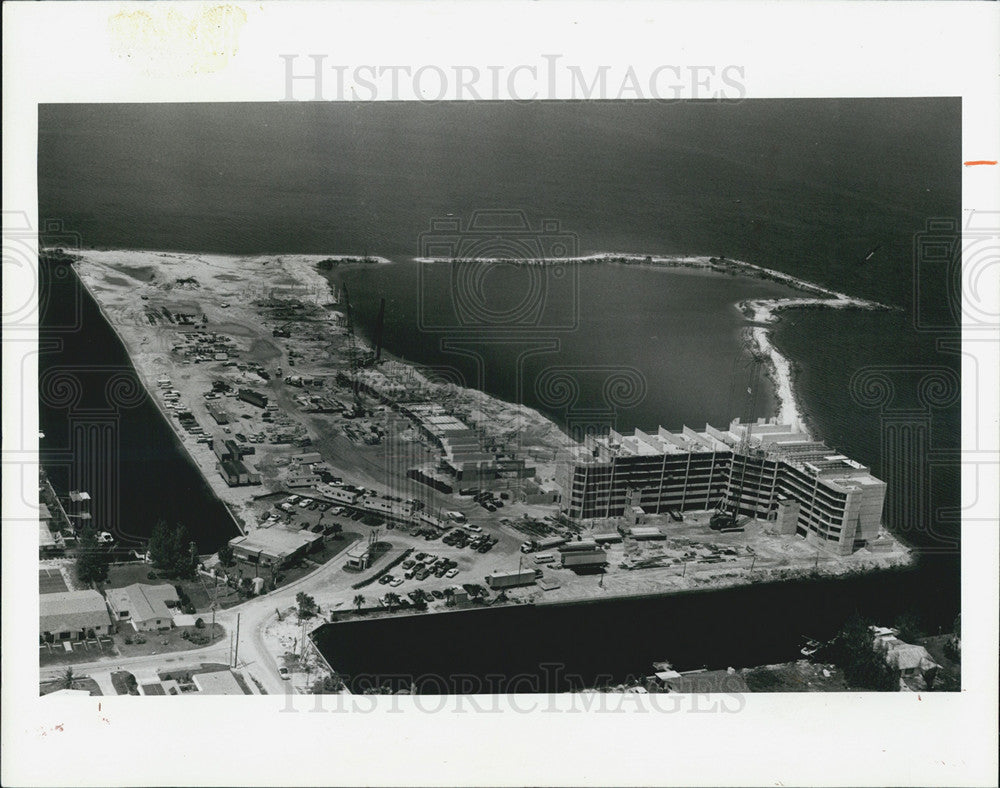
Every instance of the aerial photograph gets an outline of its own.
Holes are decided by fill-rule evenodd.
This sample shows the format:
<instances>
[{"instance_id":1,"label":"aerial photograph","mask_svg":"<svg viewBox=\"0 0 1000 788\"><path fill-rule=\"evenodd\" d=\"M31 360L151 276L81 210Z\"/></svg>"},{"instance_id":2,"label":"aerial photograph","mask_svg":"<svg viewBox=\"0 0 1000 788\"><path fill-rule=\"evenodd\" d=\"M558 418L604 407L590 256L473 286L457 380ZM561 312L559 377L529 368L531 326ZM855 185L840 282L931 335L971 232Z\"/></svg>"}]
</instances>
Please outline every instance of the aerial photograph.
<instances>
[{"instance_id":1,"label":"aerial photograph","mask_svg":"<svg viewBox=\"0 0 1000 788\"><path fill-rule=\"evenodd\" d=\"M962 689L960 563L962 104L959 98L807 98L654 102L548 101L39 104L37 123L39 251L39 694L44 695L434 695L881 692L958 692Z\"/></svg>"}]
</instances>

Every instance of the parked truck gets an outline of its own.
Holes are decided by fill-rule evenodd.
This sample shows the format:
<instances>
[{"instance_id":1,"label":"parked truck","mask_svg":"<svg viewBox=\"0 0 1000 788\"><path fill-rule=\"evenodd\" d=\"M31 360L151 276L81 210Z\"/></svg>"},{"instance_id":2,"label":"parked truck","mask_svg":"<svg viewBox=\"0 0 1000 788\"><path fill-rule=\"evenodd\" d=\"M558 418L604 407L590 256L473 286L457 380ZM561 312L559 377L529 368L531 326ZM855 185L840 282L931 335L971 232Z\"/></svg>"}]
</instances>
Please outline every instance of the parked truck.
<instances>
[{"instance_id":1,"label":"parked truck","mask_svg":"<svg viewBox=\"0 0 1000 788\"><path fill-rule=\"evenodd\" d=\"M592 551L598 548L598 545L596 541L592 539L583 540L570 542L564 544L559 547L559 552L577 552Z\"/></svg>"},{"instance_id":2,"label":"parked truck","mask_svg":"<svg viewBox=\"0 0 1000 788\"><path fill-rule=\"evenodd\" d=\"M598 548L595 550L587 551L563 552L561 556L563 567L602 566L608 563L607 555L604 550Z\"/></svg>"},{"instance_id":3,"label":"parked truck","mask_svg":"<svg viewBox=\"0 0 1000 788\"><path fill-rule=\"evenodd\" d=\"M520 569L522 570L505 571L495 571L485 578L486 585L490 588L495 590L527 585L532 585L542 574L541 569Z\"/></svg>"},{"instance_id":4,"label":"parked truck","mask_svg":"<svg viewBox=\"0 0 1000 788\"><path fill-rule=\"evenodd\" d=\"M523 543L521 547L521 552L526 553L537 551L543 551L552 548L558 547L567 543L568 539L564 537L554 536L536 540L529 540Z\"/></svg>"}]
</instances>

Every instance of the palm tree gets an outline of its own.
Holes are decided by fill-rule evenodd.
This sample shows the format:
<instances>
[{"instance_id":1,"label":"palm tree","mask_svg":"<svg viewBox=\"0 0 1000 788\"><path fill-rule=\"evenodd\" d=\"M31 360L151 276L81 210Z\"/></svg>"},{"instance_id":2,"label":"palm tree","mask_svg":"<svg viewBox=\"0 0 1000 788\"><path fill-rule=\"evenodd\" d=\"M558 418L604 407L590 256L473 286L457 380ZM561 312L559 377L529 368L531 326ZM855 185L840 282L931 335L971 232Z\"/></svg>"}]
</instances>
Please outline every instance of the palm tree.
<instances>
[{"instance_id":1,"label":"palm tree","mask_svg":"<svg viewBox=\"0 0 1000 788\"><path fill-rule=\"evenodd\" d=\"M456 603L454 601L455 593L454 588L448 587L443 591L446 601L446 606L452 606Z\"/></svg>"},{"instance_id":2,"label":"palm tree","mask_svg":"<svg viewBox=\"0 0 1000 788\"><path fill-rule=\"evenodd\" d=\"M359 594L354 597L353 602L357 609L359 613L364 605L365 599L363 595Z\"/></svg>"},{"instance_id":3,"label":"palm tree","mask_svg":"<svg viewBox=\"0 0 1000 788\"><path fill-rule=\"evenodd\" d=\"M400 601L399 595L393 592L386 593L384 598L389 612L392 612L394 606L398 605Z\"/></svg>"},{"instance_id":4,"label":"palm tree","mask_svg":"<svg viewBox=\"0 0 1000 788\"><path fill-rule=\"evenodd\" d=\"M77 678L73 670L72 666L68 666L65 671L62 678L63 687L66 689L73 689Z\"/></svg>"}]
</instances>

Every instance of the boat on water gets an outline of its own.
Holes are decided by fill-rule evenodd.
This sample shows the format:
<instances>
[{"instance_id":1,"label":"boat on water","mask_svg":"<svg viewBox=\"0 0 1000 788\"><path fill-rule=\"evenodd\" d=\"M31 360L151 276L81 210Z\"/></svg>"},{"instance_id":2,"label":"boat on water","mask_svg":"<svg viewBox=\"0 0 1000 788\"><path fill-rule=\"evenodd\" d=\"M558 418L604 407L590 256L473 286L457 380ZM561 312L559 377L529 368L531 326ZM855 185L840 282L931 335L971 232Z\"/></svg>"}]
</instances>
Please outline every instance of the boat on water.
<instances>
[{"instance_id":1,"label":"boat on water","mask_svg":"<svg viewBox=\"0 0 1000 788\"><path fill-rule=\"evenodd\" d=\"M817 653L825 644L821 641L811 638L806 638L805 645L800 650L801 655L805 657L810 657Z\"/></svg>"}]
</instances>

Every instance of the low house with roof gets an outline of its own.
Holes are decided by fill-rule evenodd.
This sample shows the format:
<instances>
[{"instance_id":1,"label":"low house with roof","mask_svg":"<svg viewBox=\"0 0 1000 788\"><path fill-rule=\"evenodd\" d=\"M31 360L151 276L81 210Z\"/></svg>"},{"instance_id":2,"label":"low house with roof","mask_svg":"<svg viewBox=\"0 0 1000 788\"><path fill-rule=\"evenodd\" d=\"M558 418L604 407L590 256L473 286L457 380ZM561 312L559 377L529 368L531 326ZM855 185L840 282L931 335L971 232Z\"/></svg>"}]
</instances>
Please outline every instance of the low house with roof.
<instances>
[{"instance_id":1,"label":"low house with roof","mask_svg":"<svg viewBox=\"0 0 1000 788\"><path fill-rule=\"evenodd\" d=\"M889 628L876 626L871 628L873 639L873 648L884 655L886 663L905 681L914 683L918 686L922 684L928 686L932 685L940 666L933 659L925 647L908 643L899 639L897 631Z\"/></svg>"},{"instance_id":2,"label":"low house with roof","mask_svg":"<svg viewBox=\"0 0 1000 788\"><path fill-rule=\"evenodd\" d=\"M229 542L236 560L244 564L250 564L257 568L264 567L277 570L309 552L322 546L322 535L306 530L291 532L283 528L272 527L250 530L246 535L232 538Z\"/></svg>"},{"instance_id":3,"label":"low house with roof","mask_svg":"<svg viewBox=\"0 0 1000 788\"><path fill-rule=\"evenodd\" d=\"M95 590L48 593L40 595L40 642L76 641L109 634L114 631L113 626L104 598Z\"/></svg>"},{"instance_id":4,"label":"low house with roof","mask_svg":"<svg viewBox=\"0 0 1000 788\"><path fill-rule=\"evenodd\" d=\"M108 605L111 609L117 621L128 621L136 631L151 631L173 627L174 610L179 604L178 594L173 586L165 584L155 585L137 583L123 588L108 589L106 593Z\"/></svg>"}]
</instances>

